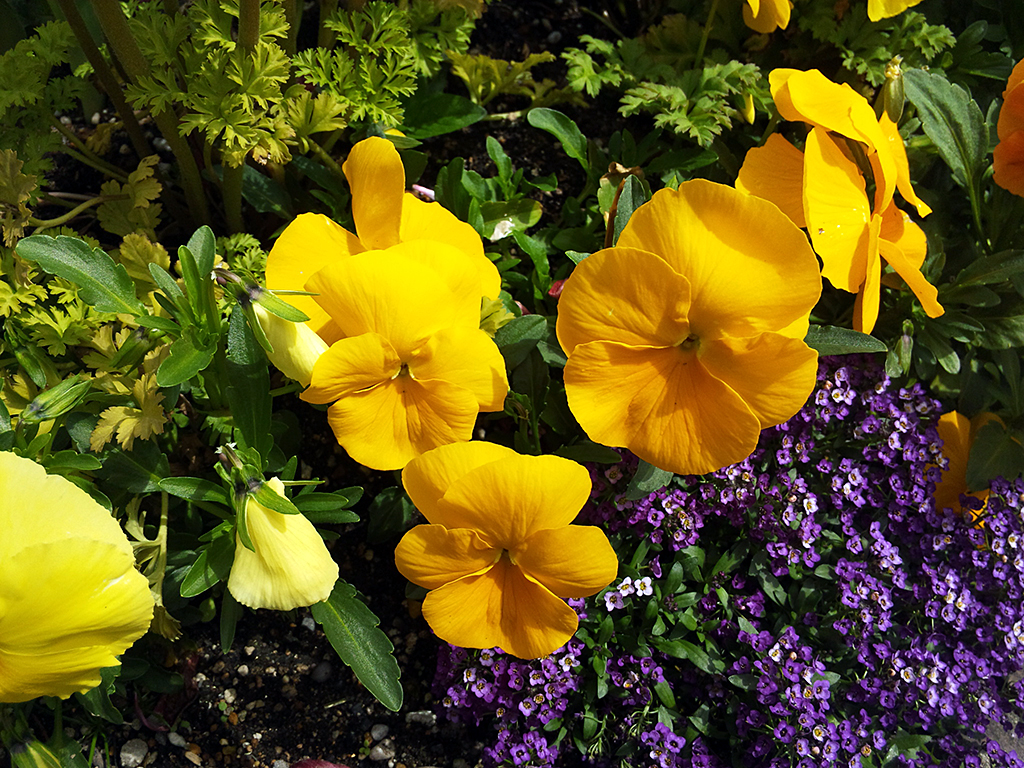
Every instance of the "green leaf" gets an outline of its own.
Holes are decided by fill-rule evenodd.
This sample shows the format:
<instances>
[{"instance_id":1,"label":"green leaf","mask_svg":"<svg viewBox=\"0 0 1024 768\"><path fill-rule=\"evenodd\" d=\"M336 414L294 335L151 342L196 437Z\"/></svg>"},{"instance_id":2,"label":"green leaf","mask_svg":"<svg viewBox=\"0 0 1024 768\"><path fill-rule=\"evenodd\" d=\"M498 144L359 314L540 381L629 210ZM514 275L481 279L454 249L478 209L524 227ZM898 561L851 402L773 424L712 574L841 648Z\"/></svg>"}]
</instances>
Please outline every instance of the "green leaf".
<instances>
[{"instance_id":1,"label":"green leaf","mask_svg":"<svg viewBox=\"0 0 1024 768\"><path fill-rule=\"evenodd\" d=\"M509 370L516 368L529 355L530 351L536 347L539 342L547 337L548 331L547 323L544 317L539 315L525 315L512 320L496 332L494 340L502 354Z\"/></svg>"},{"instance_id":2,"label":"green leaf","mask_svg":"<svg viewBox=\"0 0 1024 768\"><path fill-rule=\"evenodd\" d=\"M192 501L206 501L221 504L227 507L231 506L230 498L224 488L214 483L203 479L190 477L174 477L161 480L159 484L161 490L177 497Z\"/></svg>"},{"instance_id":3,"label":"green leaf","mask_svg":"<svg viewBox=\"0 0 1024 768\"><path fill-rule=\"evenodd\" d=\"M139 325L145 328L149 328L170 333L176 336L180 335L181 331L181 326L175 321L165 317L144 315L137 318Z\"/></svg>"},{"instance_id":4,"label":"green leaf","mask_svg":"<svg viewBox=\"0 0 1024 768\"><path fill-rule=\"evenodd\" d=\"M943 75L918 69L910 69L903 72L906 97L917 109L922 121L922 127L952 171L954 180L961 186L969 190L974 190L987 165L989 131L981 110L967 92L947 80Z\"/></svg>"},{"instance_id":5,"label":"green leaf","mask_svg":"<svg viewBox=\"0 0 1024 768\"><path fill-rule=\"evenodd\" d=\"M122 714L113 704L110 699L110 695L115 689L114 682L122 669L119 665L100 669L101 679L100 684L85 693L76 693L75 698L88 712L114 725L119 725L124 723ZM62 768L68 765L62 762Z\"/></svg>"},{"instance_id":6,"label":"green leaf","mask_svg":"<svg viewBox=\"0 0 1024 768\"><path fill-rule=\"evenodd\" d=\"M214 268L216 252L216 244L215 237L210 227L204 225L197 229L190 239L187 244L188 249L195 258L200 278L204 278L210 274Z\"/></svg>"},{"instance_id":7,"label":"green leaf","mask_svg":"<svg viewBox=\"0 0 1024 768\"><path fill-rule=\"evenodd\" d=\"M503 202L484 202L480 208L483 219L483 236L493 241L499 240L515 231L522 232L537 224L541 217L543 212L542 206L538 201L526 198L521 198L516 200Z\"/></svg>"},{"instance_id":8,"label":"green leaf","mask_svg":"<svg viewBox=\"0 0 1024 768\"><path fill-rule=\"evenodd\" d=\"M637 176L631 174L625 180L617 203L615 217L613 224L613 245L617 240L635 210L645 203L649 198L642 182Z\"/></svg>"},{"instance_id":9,"label":"green leaf","mask_svg":"<svg viewBox=\"0 0 1024 768\"><path fill-rule=\"evenodd\" d=\"M289 197L280 183L274 179L258 171L247 164L243 169L242 186L242 196L254 209L261 213L272 213L284 219L292 218L289 209Z\"/></svg>"},{"instance_id":10,"label":"green leaf","mask_svg":"<svg viewBox=\"0 0 1024 768\"><path fill-rule=\"evenodd\" d=\"M805 343L823 356L880 352L887 351L884 343L872 336L849 329L832 326L811 325L804 339Z\"/></svg>"},{"instance_id":11,"label":"green leaf","mask_svg":"<svg viewBox=\"0 0 1024 768\"><path fill-rule=\"evenodd\" d=\"M22 240L17 244L16 251L19 256L36 263L45 271L70 281L79 287L79 294L83 300L102 312L123 313L137 315L145 315L145 309L135 296L135 286L124 267L114 262L109 255L99 248L94 249L80 239L64 236L52 237L44 235L33 235Z\"/></svg>"},{"instance_id":12,"label":"green leaf","mask_svg":"<svg viewBox=\"0 0 1024 768\"><path fill-rule=\"evenodd\" d=\"M537 108L529 111L527 115L527 120L531 126L547 131L556 137L561 143L566 153L578 161L589 174L590 168L587 156L587 140L575 123L570 118L554 109L544 108Z\"/></svg>"},{"instance_id":13,"label":"green leaf","mask_svg":"<svg viewBox=\"0 0 1024 768\"><path fill-rule=\"evenodd\" d=\"M226 582L233 562L235 549L233 535L225 534L214 539L209 548L202 550L184 577L180 586L180 593L182 597L189 598L197 596L221 582Z\"/></svg>"},{"instance_id":14,"label":"green leaf","mask_svg":"<svg viewBox=\"0 0 1024 768\"><path fill-rule=\"evenodd\" d=\"M979 430L970 451L966 473L966 484L968 489L975 491L987 489L992 479L1001 476L1009 480L1017 478L1024 470L1024 448L1020 441L1020 437L997 422L990 422Z\"/></svg>"},{"instance_id":15,"label":"green leaf","mask_svg":"<svg viewBox=\"0 0 1024 768\"><path fill-rule=\"evenodd\" d=\"M383 542L400 534L407 528L415 508L411 501L402 489L397 487L390 487L378 494L370 505L368 512L369 523L367 533L367 541L371 543Z\"/></svg>"},{"instance_id":16,"label":"green leaf","mask_svg":"<svg viewBox=\"0 0 1024 768\"><path fill-rule=\"evenodd\" d=\"M236 305L230 316L227 337L227 361L228 383L226 394L234 423L239 444L243 447L254 448L265 460L269 455L273 442L271 431L272 398L270 394L270 380L266 357L254 336L241 307Z\"/></svg>"},{"instance_id":17,"label":"green leaf","mask_svg":"<svg viewBox=\"0 0 1024 768\"><path fill-rule=\"evenodd\" d=\"M347 509L353 502L340 492L331 493L311 492L295 497L293 502L300 512L312 522L319 524L338 524L358 522L360 518L357 514Z\"/></svg>"},{"instance_id":18,"label":"green leaf","mask_svg":"<svg viewBox=\"0 0 1024 768\"><path fill-rule=\"evenodd\" d=\"M423 89L406 103L405 110L403 131L406 135L419 139L425 139L460 130L483 119L487 113L486 109L459 95L443 93L434 93L421 97L420 93L427 94L427 90Z\"/></svg>"},{"instance_id":19,"label":"green leaf","mask_svg":"<svg viewBox=\"0 0 1024 768\"><path fill-rule=\"evenodd\" d=\"M400 682L400 670L392 652L394 647L385 633L376 627L380 620L356 597L355 588L340 579L326 601L313 605L310 609L314 619L322 626L329 641L345 664L349 666L363 685L388 709L398 712L403 702L403 692Z\"/></svg>"},{"instance_id":20,"label":"green leaf","mask_svg":"<svg viewBox=\"0 0 1024 768\"><path fill-rule=\"evenodd\" d=\"M1009 250L976 259L969 265L961 271L956 280L956 286L998 283L1024 273L1024 251L1018 250Z\"/></svg>"},{"instance_id":21,"label":"green leaf","mask_svg":"<svg viewBox=\"0 0 1024 768\"><path fill-rule=\"evenodd\" d=\"M299 514L299 511L291 500L277 493L269 484L264 482L260 486L251 496L258 503L266 508L284 515Z\"/></svg>"},{"instance_id":22,"label":"green leaf","mask_svg":"<svg viewBox=\"0 0 1024 768\"><path fill-rule=\"evenodd\" d=\"M160 483L169 473L169 463L167 458L152 441L138 441L131 452L112 448L104 460L103 467L99 473L109 484L136 494L149 493L161 490Z\"/></svg>"},{"instance_id":23,"label":"green leaf","mask_svg":"<svg viewBox=\"0 0 1024 768\"><path fill-rule=\"evenodd\" d=\"M716 674L720 671L718 667L724 666L720 661L716 662L703 649L691 642L680 639L653 638L651 644L659 650L675 658L687 659L700 669L710 674Z\"/></svg>"},{"instance_id":24,"label":"green leaf","mask_svg":"<svg viewBox=\"0 0 1024 768\"><path fill-rule=\"evenodd\" d=\"M223 653L229 652L234 639L237 624L243 613L243 607L234 598L228 590L223 590L220 620L220 635L221 649Z\"/></svg>"},{"instance_id":25,"label":"green leaf","mask_svg":"<svg viewBox=\"0 0 1024 768\"><path fill-rule=\"evenodd\" d=\"M587 462L609 464L616 464L622 461L621 455L613 449L593 442L585 441L571 446L563 446L554 451L554 454L582 463Z\"/></svg>"},{"instance_id":26,"label":"green leaf","mask_svg":"<svg viewBox=\"0 0 1024 768\"><path fill-rule=\"evenodd\" d=\"M171 344L169 356L162 362L157 372L157 383L159 387L172 387L185 383L200 372L208 367L212 361L215 351L215 346L211 344L201 344L197 342L196 333L186 333Z\"/></svg>"},{"instance_id":27,"label":"green leaf","mask_svg":"<svg viewBox=\"0 0 1024 768\"><path fill-rule=\"evenodd\" d=\"M673 473L658 468L644 461L640 461L637 471L630 482L625 495L628 500L638 500L666 486L672 479Z\"/></svg>"}]
</instances>

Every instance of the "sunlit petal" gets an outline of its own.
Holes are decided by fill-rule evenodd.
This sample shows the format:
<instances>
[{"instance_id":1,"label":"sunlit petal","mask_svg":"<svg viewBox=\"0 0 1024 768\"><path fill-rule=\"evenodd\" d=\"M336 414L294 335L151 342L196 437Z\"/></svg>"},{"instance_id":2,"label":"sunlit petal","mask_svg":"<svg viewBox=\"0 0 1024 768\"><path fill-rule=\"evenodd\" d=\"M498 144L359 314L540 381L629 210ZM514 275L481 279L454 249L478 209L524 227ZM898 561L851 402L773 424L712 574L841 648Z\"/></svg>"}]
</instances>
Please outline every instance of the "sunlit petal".
<instances>
[{"instance_id":1,"label":"sunlit petal","mask_svg":"<svg viewBox=\"0 0 1024 768\"><path fill-rule=\"evenodd\" d=\"M744 22L748 27L759 33L767 34L779 29L785 29L788 25L790 19L792 4L789 0L748 0L742 9Z\"/></svg>"},{"instance_id":2,"label":"sunlit petal","mask_svg":"<svg viewBox=\"0 0 1024 768\"><path fill-rule=\"evenodd\" d=\"M868 17L870 21L875 22L885 18L889 18L898 15L910 7L917 5L922 0L868 0Z\"/></svg>"},{"instance_id":3,"label":"sunlit petal","mask_svg":"<svg viewBox=\"0 0 1024 768\"><path fill-rule=\"evenodd\" d=\"M495 546L510 550L519 546L537 531L569 525L589 498L591 483L588 471L581 464L556 456L529 456L517 455L479 466L454 481L437 504L446 526L479 530L484 539Z\"/></svg>"},{"instance_id":4,"label":"sunlit petal","mask_svg":"<svg viewBox=\"0 0 1024 768\"><path fill-rule=\"evenodd\" d=\"M636 210L619 238L618 245L656 253L689 281L691 290L688 316L692 333L702 338L715 338L722 334L739 337L781 328L807 314L821 292L820 272L803 233L772 203L728 187L700 179L682 183L676 191L667 189L657 192L649 202ZM756 222L756 226L745 226L741 222Z\"/></svg>"},{"instance_id":5,"label":"sunlit petal","mask_svg":"<svg viewBox=\"0 0 1024 768\"><path fill-rule=\"evenodd\" d=\"M788 420L803 407L816 385L818 354L802 341L771 333L766 333L755 337L743 339L724 338L704 345L701 350L700 361L710 374L723 381L739 395L759 420L761 428L774 426Z\"/></svg>"},{"instance_id":6,"label":"sunlit petal","mask_svg":"<svg viewBox=\"0 0 1024 768\"><path fill-rule=\"evenodd\" d=\"M680 474L702 474L742 460L755 448L760 428L759 420L736 392L706 371L694 353L676 349L639 349L608 342L593 342L577 347L565 368L566 392L571 410L592 440L610 446L628 448L650 464Z\"/></svg>"},{"instance_id":7,"label":"sunlit petal","mask_svg":"<svg viewBox=\"0 0 1024 768\"><path fill-rule=\"evenodd\" d=\"M878 121L888 144L888 149L894 160L896 171L896 185L903 199L915 207L919 216L925 217L931 212L931 208L919 199L911 184L908 161L903 140L896 126L884 111Z\"/></svg>"},{"instance_id":8,"label":"sunlit petal","mask_svg":"<svg viewBox=\"0 0 1024 768\"><path fill-rule=\"evenodd\" d=\"M908 261L916 268L920 268L924 261L927 251L927 237L921 228L911 220L908 214L892 204L883 212L879 237L898 246Z\"/></svg>"},{"instance_id":9,"label":"sunlit petal","mask_svg":"<svg viewBox=\"0 0 1024 768\"><path fill-rule=\"evenodd\" d=\"M307 290L306 285L310 277L324 267L365 250L358 238L324 215L308 213L301 214L287 226L275 243L267 259L266 272L266 287L276 290ZM310 317L309 327L318 332L327 321L329 315L309 296L285 296L287 301Z\"/></svg>"},{"instance_id":10,"label":"sunlit petal","mask_svg":"<svg viewBox=\"0 0 1024 768\"><path fill-rule=\"evenodd\" d=\"M580 344L596 340L609 340L631 345L674 345L688 337L690 329L687 319L690 289L689 282L655 254L629 247L617 247L595 253L577 265L563 287L558 306L557 333L562 348L569 354ZM642 274L644 279L636 279L637 274Z\"/></svg>"},{"instance_id":11,"label":"sunlit petal","mask_svg":"<svg viewBox=\"0 0 1024 768\"><path fill-rule=\"evenodd\" d=\"M455 519L450 519L445 510L439 509L437 503L451 484L475 468L496 461L516 456L516 451L490 442L474 441L467 443L461 442L442 446L415 458L407 464L402 473L402 482L411 499L419 510L431 523L443 525L452 528L458 527Z\"/></svg>"},{"instance_id":12,"label":"sunlit petal","mask_svg":"<svg viewBox=\"0 0 1024 768\"><path fill-rule=\"evenodd\" d=\"M398 152L389 140L378 137L371 137L356 143L343 165L343 171L349 182L352 195L352 209L357 235L365 249L385 249L400 242L400 224L405 186L405 172Z\"/></svg>"},{"instance_id":13,"label":"sunlit petal","mask_svg":"<svg viewBox=\"0 0 1024 768\"><path fill-rule=\"evenodd\" d=\"M381 385L345 396L329 408L328 421L338 441L354 460L370 468L381 470L400 469L416 456L438 446L470 439L478 411L476 399L472 392L457 385L438 380L419 382L406 374Z\"/></svg>"},{"instance_id":14,"label":"sunlit petal","mask_svg":"<svg viewBox=\"0 0 1024 768\"><path fill-rule=\"evenodd\" d=\"M996 146L993 155L993 180L1001 187L1017 195L1024 196L1024 129L1011 134Z\"/></svg>"},{"instance_id":15,"label":"sunlit petal","mask_svg":"<svg viewBox=\"0 0 1024 768\"><path fill-rule=\"evenodd\" d=\"M432 240L417 239L406 241L387 250L388 256L401 256L426 267L435 273L448 290L444 315L447 322L470 327L479 327L482 294L480 290L481 284L480 266L472 257L450 245ZM497 270L486 258L481 257L497 278Z\"/></svg>"},{"instance_id":16,"label":"sunlit petal","mask_svg":"<svg viewBox=\"0 0 1024 768\"><path fill-rule=\"evenodd\" d=\"M861 142L872 148L883 147L886 143L873 110L866 99L847 85L834 83L817 70L801 71L789 69L774 69L769 76L773 98L782 118L791 121L803 121Z\"/></svg>"},{"instance_id":17,"label":"sunlit petal","mask_svg":"<svg viewBox=\"0 0 1024 768\"><path fill-rule=\"evenodd\" d=\"M937 300L937 288L929 283L918 268L908 259L896 244L880 239L879 244L879 253L904 281L920 302L926 313L930 317L937 317L943 314L944 310Z\"/></svg>"},{"instance_id":18,"label":"sunlit petal","mask_svg":"<svg viewBox=\"0 0 1024 768\"><path fill-rule=\"evenodd\" d=\"M308 402L320 404L332 403L344 396L387 382L399 374L402 362L393 348L386 339L376 333L366 333L359 336L342 339L332 345L318 360L312 371L309 387L301 394L301 398Z\"/></svg>"},{"instance_id":19,"label":"sunlit petal","mask_svg":"<svg viewBox=\"0 0 1024 768\"><path fill-rule=\"evenodd\" d=\"M253 308L259 323L273 349L268 355L275 367L290 378L306 386L310 382L313 368L317 360L328 348L328 344L305 323L292 322L267 311L259 304L254 304Z\"/></svg>"},{"instance_id":20,"label":"sunlit petal","mask_svg":"<svg viewBox=\"0 0 1024 768\"><path fill-rule=\"evenodd\" d=\"M414 377L421 380L441 379L457 384L473 393L481 411L490 412L502 410L509 389L504 359L494 342L487 334L475 327L460 327L452 326L441 330L432 336L419 362L409 367Z\"/></svg>"},{"instance_id":21,"label":"sunlit petal","mask_svg":"<svg viewBox=\"0 0 1024 768\"><path fill-rule=\"evenodd\" d=\"M475 530L463 529L450 530L440 525L419 525L406 533L395 550L396 565L400 573L411 582L427 589L435 589L466 576L480 573L492 567L502 552L484 541Z\"/></svg>"},{"instance_id":22,"label":"sunlit petal","mask_svg":"<svg viewBox=\"0 0 1024 768\"><path fill-rule=\"evenodd\" d=\"M537 531L521 546L511 552L513 561L526 573L557 596L565 598L579 598L592 595L604 588L616 577L618 566L618 560L605 534L601 529L591 526L568 526L561 528Z\"/></svg>"},{"instance_id":23,"label":"sunlit petal","mask_svg":"<svg viewBox=\"0 0 1024 768\"><path fill-rule=\"evenodd\" d=\"M473 648L501 647L505 652L521 658L538 658L549 654L566 643L572 636L578 625L576 613L548 590L532 581L503 558L495 567L481 575L467 577L431 591L423 602L423 615L439 638L460 647Z\"/></svg>"},{"instance_id":24,"label":"sunlit petal","mask_svg":"<svg viewBox=\"0 0 1024 768\"><path fill-rule=\"evenodd\" d=\"M799 227L806 227L803 208L803 183L804 161L803 153L780 134L774 132L761 147L755 147L747 152L736 182L737 189L770 201L778 207Z\"/></svg>"},{"instance_id":25,"label":"sunlit petal","mask_svg":"<svg viewBox=\"0 0 1024 768\"><path fill-rule=\"evenodd\" d=\"M879 234L881 223L881 218L876 216L871 221L867 229L866 260L866 267L864 281L860 288L854 304L854 329L863 333L871 333L879 313L881 282L881 260L879 250Z\"/></svg>"}]
</instances>

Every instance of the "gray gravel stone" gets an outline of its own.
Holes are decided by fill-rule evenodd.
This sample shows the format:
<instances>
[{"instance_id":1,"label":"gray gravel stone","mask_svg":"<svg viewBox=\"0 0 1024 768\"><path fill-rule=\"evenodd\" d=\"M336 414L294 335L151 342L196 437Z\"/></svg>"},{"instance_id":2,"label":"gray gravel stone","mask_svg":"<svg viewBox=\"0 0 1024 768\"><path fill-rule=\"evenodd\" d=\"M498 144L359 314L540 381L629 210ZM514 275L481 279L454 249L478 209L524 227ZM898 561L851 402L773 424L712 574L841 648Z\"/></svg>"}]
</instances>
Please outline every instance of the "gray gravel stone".
<instances>
[{"instance_id":1,"label":"gray gravel stone","mask_svg":"<svg viewBox=\"0 0 1024 768\"><path fill-rule=\"evenodd\" d=\"M416 711L407 713L406 718L406 723L421 725L427 727L433 727L436 723L436 714L428 710Z\"/></svg>"},{"instance_id":2,"label":"gray gravel stone","mask_svg":"<svg viewBox=\"0 0 1024 768\"><path fill-rule=\"evenodd\" d=\"M393 745L389 740L376 745L372 748L369 754L369 760L378 762L389 760L395 757L395 749Z\"/></svg>"},{"instance_id":3,"label":"gray gravel stone","mask_svg":"<svg viewBox=\"0 0 1024 768\"><path fill-rule=\"evenodd\" d=\"M178 748L184 748L187 746L187 742L185 738L181 736L178 732L173 731L168 734L168 739L169 743Z\"/></svg>"},{"instance_id":4,"label":"gray gravel stone","mask_svg":"<svg viewBox=\"0 0 1024 768\"><path fill-rule=\"evenodd\" d=\"M333 665L329 662L325 661L316 665L313 669L310 676L313 682L320 684L328 681L331 677L333 673Z\"/></svg>"},{"instance_id":5,"label":"gray gravel stone","mask_svg":"<svg viewBox=\"0 0 1024 768\"><path fill-rule=\"evenodd\" d=\"M136 768L141 765L148 751L148 747L145 741L141 739L131 739L122 746L120 753L120 757L122 768Z\"/></svg>"},{"instance_id":6,"label":"gray gravel stone","mask_svg":"<svg viewBox=\"0 0 1024 768\"><path fill-rule=\"evenodd\" d=\"M271 768L289 768L288 762L278 759L273 761Z\"/></svg>"},{"instance_id":7,"label":"gray gravel stone","mask_svg":"<svg viewBox=\"0 0 1024 768\"><path fill-rule=\"evenodd\" d=\"M385 724L376 724L371 727L370 732L371 738L375 741L381 741L389 734L389 727Z\"/></svg>"}]
</instances>

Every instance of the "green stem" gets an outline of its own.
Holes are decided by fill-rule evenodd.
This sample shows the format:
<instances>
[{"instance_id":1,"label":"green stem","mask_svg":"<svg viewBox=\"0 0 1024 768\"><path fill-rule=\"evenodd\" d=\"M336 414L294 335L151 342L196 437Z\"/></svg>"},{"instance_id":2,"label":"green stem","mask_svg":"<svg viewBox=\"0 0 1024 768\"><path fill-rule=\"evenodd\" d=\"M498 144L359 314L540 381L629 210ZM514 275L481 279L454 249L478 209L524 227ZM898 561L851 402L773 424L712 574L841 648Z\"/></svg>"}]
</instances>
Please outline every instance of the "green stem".
<instances>
[{"instance_id":1,"label":"green stem","mask_svg":"<svg viewBox=\"0 0 1024 768\"><path fill-rule=\"evenodd\" d=\"M310 139L309 142L310 148L314 155L340 180L344 182L346 178L341 166L317 143Z\"/></svg>"},{"instance_id":2,"label":"green stem","mask_svg":"<svg viewBox=\"0 0 1024 768\"><path fill-rule=\"evenodd\" d=\"M43 230L63 225L77 216L89 208L110 200L128 200L130 195L122 194L120 195L100 195L89 200L79 205L68 212L58 217L52 219L40 220L30 216L28 223L36 228L34 234L37 234Z\"/></svg>"},{"instance_id":3,"label":"green stem","mask_svg":"<svg viewBox=\"0 0 1024 768\"><path fill-rule=\"evenodd\" d=\"M329 49L333 48L333 45L335 36L334 32L326 27L325 20L334 15L338 6L338 0L320 0L320 8L319 27L317 45L322 48Z\"/></svg>"},{"instance_id":4,"label":"green stem","mask_svg":"<svg viewBox=\"0 0 1024 768\"><path fill-rule=\"evenodd\" d=\"M694 62L694 69L699 68L703 59L706 47L713 25L714 18L717 12L719 0L712 0L711 4L698 49Z\"/></svg>"},{"instance_id":5,"label":"green stem","mask_svg":"<svg viewBox=\"0 0 1024 768\"><path fill-rule=\"evenodd\" d=\"M209 224L210 216L199 168L188 144L179 132L179 120L172 110L165 109L152 114L164 138L168 143L177 160L186 199L190 212L198 224ZM92 0L93 9L115 54L129 77L136 82L150 74L150 66L140 49L118 0Z\"/></svg>"},{"instance_id":6,"label":"green stem","mask_svg":"<svg viewBox=\"0 0 1024 768\"><path fill-rule=\"evenodd\" d=\"M128 181L128 176L120 169L105 161L93 152L68 128L56 116L50 115L51 123L78 151L73 154L79 160L109 176L119 180L123 183ZM66 153L71 154L67 147L63 149Z\"/></svg>"},{"instance_id":7,"label":"green stem","mask_svg":"<svg viewBox=\"0 0 1024 768\"><path fill-rule=\"evenodd\" d=\"M230 232L241 232L244 228L242 216L242 190L245 165L245 159L236 167L225 163L222 156L222 193L224 202L226 223ZM243 58L252 58L259 41L260 33L260 0L241 0L239 4L238 31L238 55Z\"/></svg>"},{"instance_id":8,"label":"green stem","mask_svg":"<svg viewBox=\"0 0 1024 768\"><path fill-rule=\"evenodd\" d=\"M297 38L300 22L301 24L302 5L298 4L297 0L283 0L282 3L286 21L289 27L287 36L284 45L285 51L290 58L295 55L297 47Z\"/></svg>"}]
</instances>

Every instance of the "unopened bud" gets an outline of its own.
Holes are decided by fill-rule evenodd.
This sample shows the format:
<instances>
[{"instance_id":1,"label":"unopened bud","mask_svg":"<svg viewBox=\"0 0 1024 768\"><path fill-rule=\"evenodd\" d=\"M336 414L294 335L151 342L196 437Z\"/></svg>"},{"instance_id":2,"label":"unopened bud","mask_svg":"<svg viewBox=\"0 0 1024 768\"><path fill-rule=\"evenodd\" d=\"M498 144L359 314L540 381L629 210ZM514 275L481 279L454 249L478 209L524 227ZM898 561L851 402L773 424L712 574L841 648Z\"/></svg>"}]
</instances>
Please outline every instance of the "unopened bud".
<instances>
[{"instance_id":1,"label":"unopened bud","mask_svg":"<svg viewBox=\"0 0 1024 768\"><path fill-rule=\"evenodd\" d=\"M23 422L32 424L54 419L68 412L80 402L90 388L90 382L80 380L76 377L71 377L37 395L22 412L20 417Z\"/></svg>"}]
</instances>

